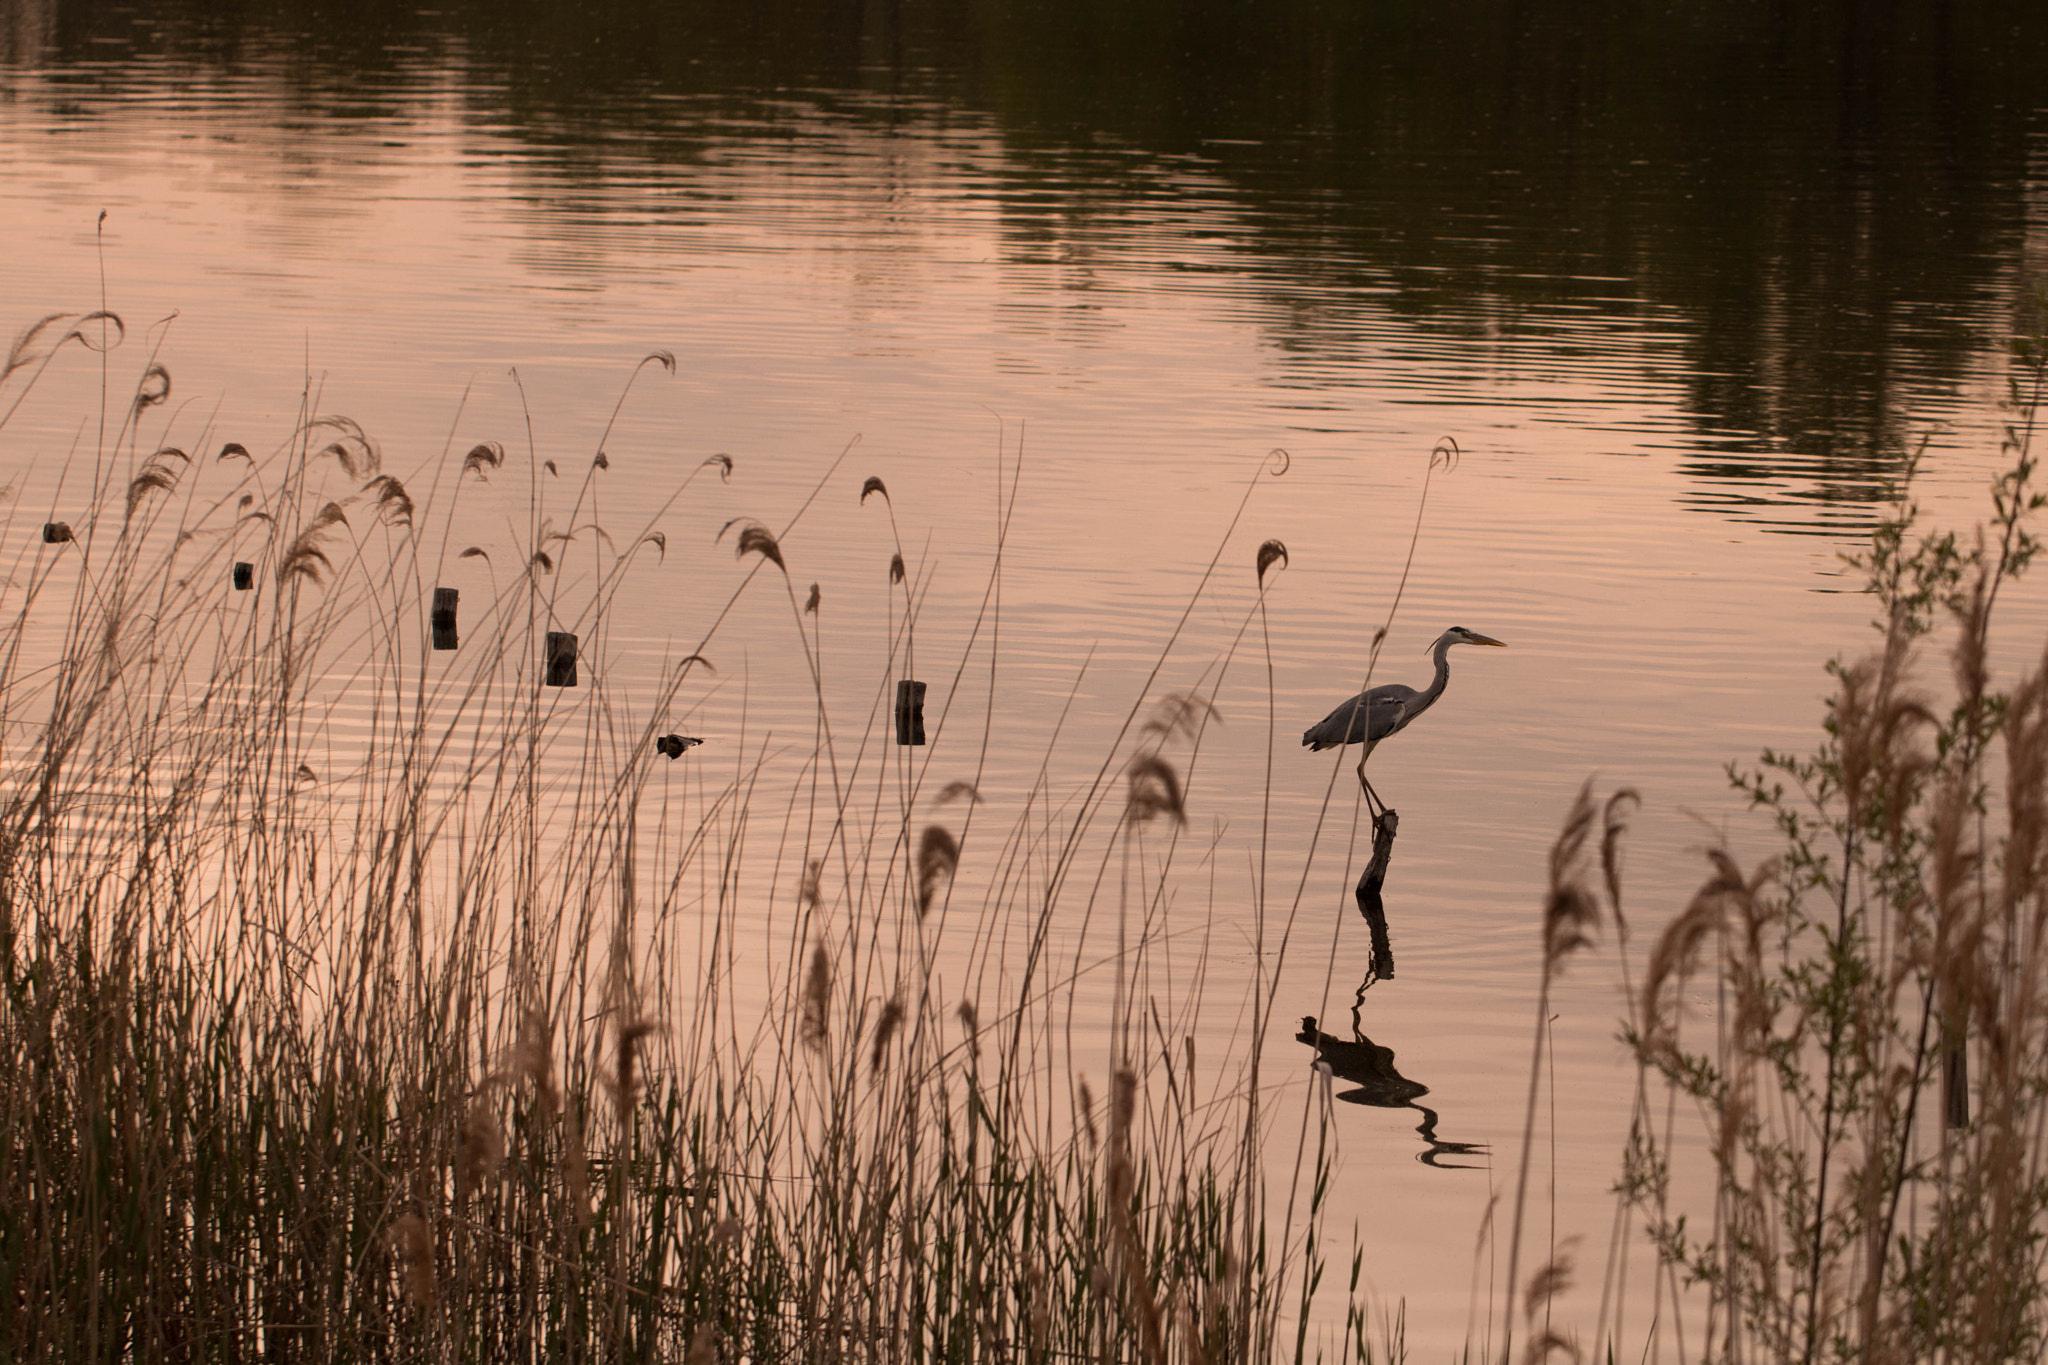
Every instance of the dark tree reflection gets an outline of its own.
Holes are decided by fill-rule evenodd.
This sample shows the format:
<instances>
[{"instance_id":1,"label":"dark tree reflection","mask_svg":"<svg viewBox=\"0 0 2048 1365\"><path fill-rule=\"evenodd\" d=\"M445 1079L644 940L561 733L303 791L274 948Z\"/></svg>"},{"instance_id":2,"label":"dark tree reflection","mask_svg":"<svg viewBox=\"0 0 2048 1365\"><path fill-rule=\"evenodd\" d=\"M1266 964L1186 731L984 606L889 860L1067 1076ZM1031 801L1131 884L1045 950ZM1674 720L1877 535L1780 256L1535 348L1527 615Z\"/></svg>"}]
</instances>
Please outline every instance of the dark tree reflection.
<instances>
[{"instance_id":1,"label":"dark tree reflection","mask_svg":"<svg viewBox=\"0 0 2048 1365\"><path fill-rule=\"evenodd\" d=\"M1335 4L1324 0L1119 0L762 0L742 5L648 5L642 0L448 0L436 6L297 0L0 0L0 63L40 64L78 117L127 94L131 71L171 71L202 100L259 69L319 116L376 123L453 92L478 124L513 129L532 149L546 229L576 237L577 213L628 212L594 190L698 162L732 135L802 137L818 116L886 131L986 122L1003 143L996 185L1003 253L1015 261L1083 261L1057 287L1086 291L1124 262L1189 266L1155 231L1159 203L1172 200L1228 240L1286 389L1386 383L1357 357L1399 349L1402 368L1452 397L1509 377L1556 385L1567 400L1643 384L1674 395L1689 425L1673 459L1699 509L1811 531L1859 526L1917 436L1969 400L1986 346L2004 341L2020 278L2040 249L2040 132L2048 105L2048 9L2035 0L1848 6L1829 0L1716 0L1648 7L1625 0L1456 0L1430 5Z\"/></svg>"}]
</instances>

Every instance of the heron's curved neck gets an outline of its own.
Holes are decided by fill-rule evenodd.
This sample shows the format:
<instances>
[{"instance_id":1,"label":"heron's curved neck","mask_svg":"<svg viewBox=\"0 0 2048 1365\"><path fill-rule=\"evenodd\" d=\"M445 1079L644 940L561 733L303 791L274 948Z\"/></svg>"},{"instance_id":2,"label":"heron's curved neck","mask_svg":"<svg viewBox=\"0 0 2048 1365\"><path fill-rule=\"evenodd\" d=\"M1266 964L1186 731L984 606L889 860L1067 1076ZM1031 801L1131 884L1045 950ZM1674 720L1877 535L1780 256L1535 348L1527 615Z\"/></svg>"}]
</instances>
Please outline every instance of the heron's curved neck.
<instances>
[{"instance_id":1,"label":"heron's curved neck","mask_svg":"<svg viewBox=\"0 0 2048 1365\"><path fill-rule=\"evenodd\" d=\"M1457 640L1447 637L1439 639L1433 650L1435 672L1432 684L1416 699L1415 710L1431 704L1444 692L1448 679L1448 650Z\"/></svg>"}]
</instances>

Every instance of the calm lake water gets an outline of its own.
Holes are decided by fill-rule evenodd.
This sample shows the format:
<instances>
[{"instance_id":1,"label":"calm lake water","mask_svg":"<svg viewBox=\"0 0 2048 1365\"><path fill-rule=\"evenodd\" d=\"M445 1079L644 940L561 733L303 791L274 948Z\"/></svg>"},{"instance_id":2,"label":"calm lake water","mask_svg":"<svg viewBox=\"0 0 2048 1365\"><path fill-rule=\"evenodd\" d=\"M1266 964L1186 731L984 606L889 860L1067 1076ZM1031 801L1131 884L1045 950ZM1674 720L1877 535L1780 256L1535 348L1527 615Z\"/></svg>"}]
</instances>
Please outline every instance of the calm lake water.
<instances>
[{"instance_id":1,"label":"calm lake water","mask_svg":"<svg viewBox=\"0 0 2048 1365\"><path fill-rule=\"evenodd\" d=\"M1827 656L1862 646L1868 607L1843 565L1912 447L1928 441L1920 494L1935 522L1974 522L1997 457L2005 339L2048 259L2048 28L2031 2L1855 15L1853 7L1702 4L1679 16L1595 3L1546 12L1490 0L1390 15L1313 1L1216 5L802 0L661 14L632 4L381 6L0 3L0 325L109 305L129 320L131 373L154 345L173 376L172 437L281 443L306 383L382 440L387 467L418 487L451 446L500 439L582 471L638 358L672 350L678 373L641 375L607 444L597 519L634 530L699 460L727 452L737 470L655 519L670 553L613 637L620 676L693 647L741 571L715 533L738 515L782 526L827 481L785 546L796 585L821 584L823 664L857 730L878 674L890 525L860 483L881 476L924 603L917 649L942 710L991 572L1000 479L1015 476L986 798L1013 808L1040 773L1061 793L1091 776L1220 546L1221 560L1148 695L1221 685L1189 805L1210 854L1188 912L1217 918L1207 973L1232 1004L1204 1023L1222 1055L1252 953L1245 911L1266 752L1266 690L1256 626L1223 668L1255 599L1254 550L1276 537L1290 552L1267 597L1277 700L1272 901L1300 905L1271 1038L1284 1132L1306 1091L1303 1014L1343 1035L1370 945L1348 893L1365 851L1353 780L1295 736L1356 687L1402 576L1430 449L1448 436L1463 454L1437 477L1377 681L1425 681L1424 646L1451 623L1506 639L1508 651L1458 649L1446 698L1372 761L1403 823L1386 896L1399 973L1368 993L1360 1023L1429 1094L1442 1140L1491 1147L1462 1171L1425 1166L1416 1111L1339 1105L1338 1252L1356 1221L1370 1285L1410 1308L1410 1342L1427 1359L1463 1340L1475 1247L1490 1196L1513 1182L1546 850L1580 782L1643 793L1627 866L1639 926L1682 905L1714 838L1756 858L1772 843L1726 788L1723 763L1815 742ZM1627 1096L1613 946L1578 964L1557 1004L1557 1232L1586 1234L1591 1284L1565 1302L1591 1315ZM710 650L725 679L689 717L707 740L812 729L781 590L763 582ZM83 363L0 435L0 476L30 520L63 506L62 468L81 437ZM509 555L524 482L472 503L457 536ZM2048 619L2038 582L2011 602L2008 664L2034 653ZM985 640L953 699L964 715L988 705Z\"/></svg>"}]
</instances>

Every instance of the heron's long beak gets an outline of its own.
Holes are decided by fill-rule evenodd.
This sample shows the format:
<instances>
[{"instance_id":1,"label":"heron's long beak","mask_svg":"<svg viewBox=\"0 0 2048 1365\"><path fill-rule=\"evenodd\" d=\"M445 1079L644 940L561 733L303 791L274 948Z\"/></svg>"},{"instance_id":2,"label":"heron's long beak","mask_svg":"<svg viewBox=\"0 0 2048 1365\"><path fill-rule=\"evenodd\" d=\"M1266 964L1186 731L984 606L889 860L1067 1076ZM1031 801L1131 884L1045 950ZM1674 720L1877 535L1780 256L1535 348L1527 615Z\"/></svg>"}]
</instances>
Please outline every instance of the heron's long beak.
<instances>
[{"instance_id":1,"label":"heron's long beak","mask_svg":"<svg viewBox=\"0 0 2048 1365\"><path fill-rule=\"evenodd\" d=\"M1468 630L1459 642L1494 646L1499 647L1507 647L1506 642L1472 632ZM1429 645L1425 646L1421 652L1427 654L1436 646L1434 641Z\"/></svg>"}]
</instances>

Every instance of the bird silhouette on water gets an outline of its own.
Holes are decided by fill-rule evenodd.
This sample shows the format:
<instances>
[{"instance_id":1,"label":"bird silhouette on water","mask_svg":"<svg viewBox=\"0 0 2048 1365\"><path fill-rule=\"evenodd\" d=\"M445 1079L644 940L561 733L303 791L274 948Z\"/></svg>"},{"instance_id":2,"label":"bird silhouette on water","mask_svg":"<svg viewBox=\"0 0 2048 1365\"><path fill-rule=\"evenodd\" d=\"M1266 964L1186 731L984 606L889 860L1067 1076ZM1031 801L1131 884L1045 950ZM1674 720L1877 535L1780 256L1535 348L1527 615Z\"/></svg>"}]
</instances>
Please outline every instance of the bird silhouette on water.
<instances>
[{"instance_id":1,"label":"bird silhouette on water","mask_svg":"<svg viewBox=\"0 0 2048 1365\"><path fill-rule=\"evenodd\" d=\"M1313 751L1361 742L1365 747L1356 770L1376 825L1386 808L1365 776L1365 763L1377 743L1404 728L1442 695L1449 679L1447 652L1453 644L1469 644L1505 647L1504 642L1455 625L1440 635L1429 649L1434 655L1435 673L1432 683L1422 691L1394 682L1369 688L1337 706L1324 719L1304 731L1302 744Z\"/></svg>"}]
</instances>

